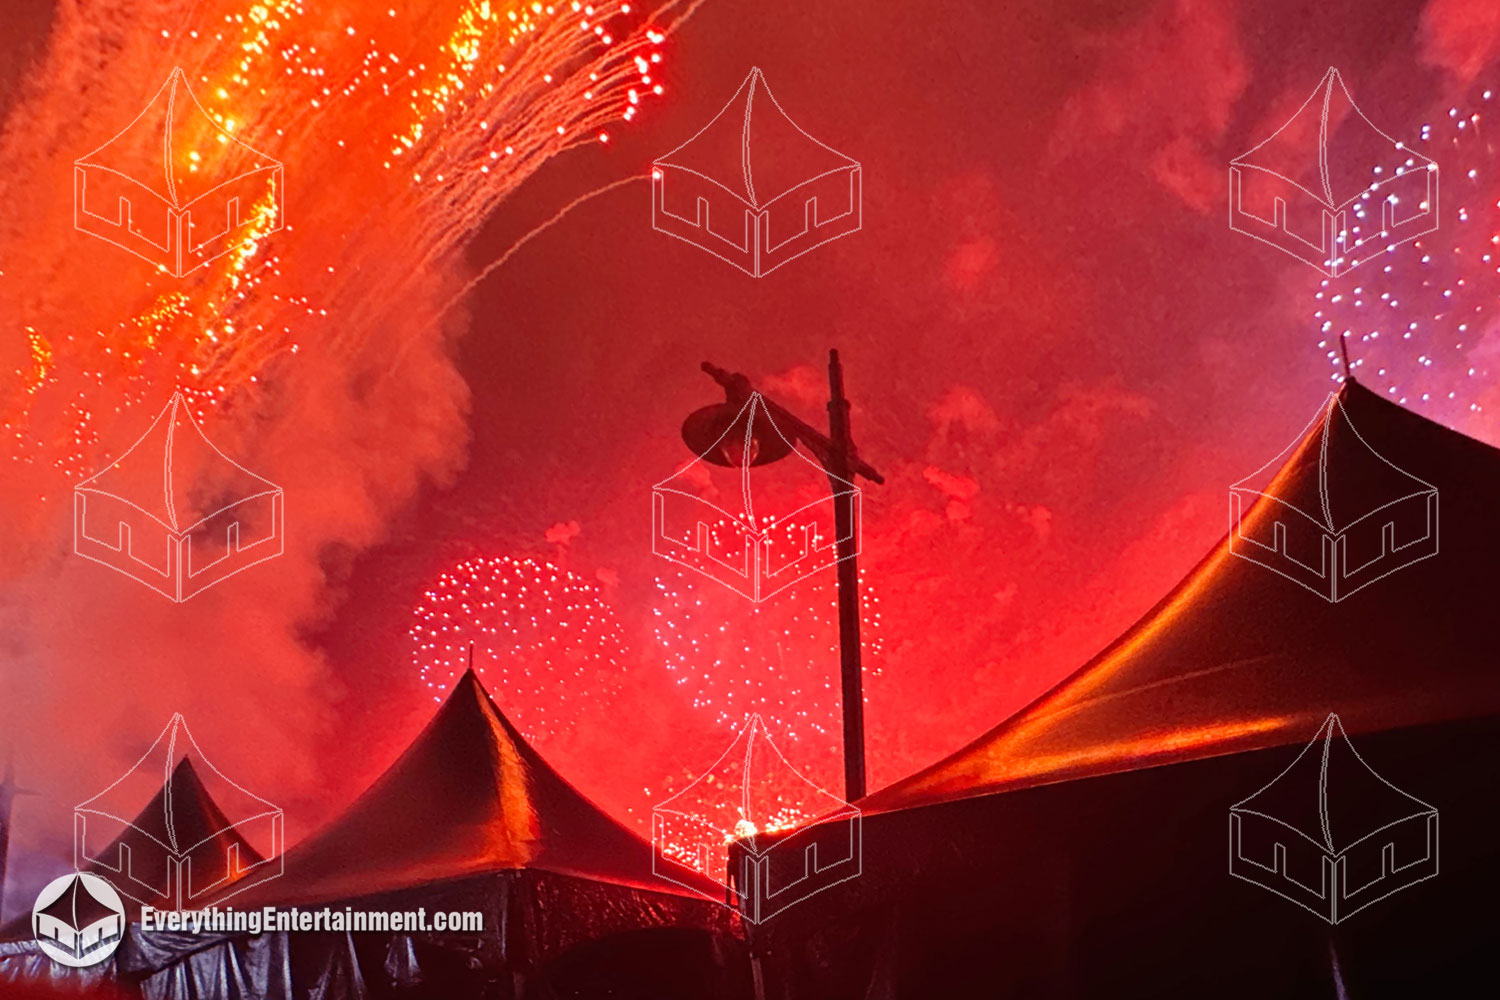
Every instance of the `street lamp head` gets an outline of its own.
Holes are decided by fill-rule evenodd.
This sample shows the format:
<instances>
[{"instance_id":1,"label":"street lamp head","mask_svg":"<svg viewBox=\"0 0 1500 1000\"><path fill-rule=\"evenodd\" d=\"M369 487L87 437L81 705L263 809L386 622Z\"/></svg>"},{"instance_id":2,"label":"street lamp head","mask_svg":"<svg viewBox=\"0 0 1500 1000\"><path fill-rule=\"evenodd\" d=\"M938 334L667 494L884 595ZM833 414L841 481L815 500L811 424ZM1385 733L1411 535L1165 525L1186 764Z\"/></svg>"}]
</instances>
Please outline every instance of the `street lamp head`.
<instances>
[{"instance_id":1,"label":"street lamp head","mask_svg":"<svg viewBox=\"0 0 1500 1000\"><path fill-rule=\"evenodd\" d=\"M759 466L780 460L790 454L792 446L772 424L762 405L747 404L739 406L726 402L706 406L691 413L682 424L682 438L693 453L713 464L726 467Z\"/></svg>"}]
</instances>

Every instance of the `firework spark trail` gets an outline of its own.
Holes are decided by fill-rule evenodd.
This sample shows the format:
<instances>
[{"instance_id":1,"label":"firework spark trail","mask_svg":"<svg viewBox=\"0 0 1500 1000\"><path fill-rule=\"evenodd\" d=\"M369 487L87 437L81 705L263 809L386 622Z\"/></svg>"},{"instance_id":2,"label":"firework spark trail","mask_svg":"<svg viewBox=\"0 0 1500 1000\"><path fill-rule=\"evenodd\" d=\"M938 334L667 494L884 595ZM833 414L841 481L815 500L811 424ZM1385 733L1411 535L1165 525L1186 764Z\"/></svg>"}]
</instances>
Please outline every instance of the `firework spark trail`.
<instances>
[{"instance_id":1,"label":"firework spark trail","mask_svg":"<svg viewBox=\"0 0 1500 1000\"><path fill-rule=\"evenodd\" d=\"M182 65L199 102L221 127L288 163L288 229L262 236L187 281L163 282L133 261L107 261L126 289L144 280L144 292L119 294L93 317L66 289L70 281L66 250L51 263L55 301L8 303L30 328L30 350L14 366L22 392L6 394L7 425L21 452L77 478L98 462L98 417L141 403L160 381L179 381L205 408L265 376L275 361L319 342L321 357L333 363L365 349L370 325L431 295L435 274L446 275L478 225L540 167L564 151L606 139L608 126L634 117L642 100L661 91L654 77L664 36L698 6L669 2L648 19L628 2L495 5L481 0L427 4L420 12L370 9L364 19L303 8L291 0L245 5L132 7L127 15L139 24L115 78L158 81L170 65ZM84 4L60 15L55 52L82 45L96 23L112 20L113 6ZM0 261L10 260L46 223L32 217L0 234ZM117 129L140 109L127 98L104 95L93 116ZM0 145L0 161L24 163L28 129L11 127ZM51 418L46 396L73 401ZM211 141L199 169L214 170ZM135 316L109 329L108 314ZM58 169L57 155L34 166Z\"/></svg>"},{"instance_id":2,"label":"firework spark trail","mask_svg":"<svg viewBox=\"0 0 1500 1000\"><path fill-rule=\"evenodd\" d=\"M712 715L724 732L736 730L751 712L764 716L773 732L805 762L837 757L842 750L836 589L829 574L814 576L799 583L794 594L757 604L713 581L680 571L656 579L652 618L655 655L689 694L694 708ZM882 675L884 648L879 596L861 574L861 636L866 694Z\"/></svg>"},{"instance_id":3,"label":"firework spark trail","mask_svg":"<svg viewBox=\"0 0 1500 1000\"><path fill-rule=\"evenodd\" d=\"M0 421L11 461L0 481L0 614L22 626L7 632L6 668L0 672L0 722L32 775L59 788L91 788L102 765L173 711L215 720L226 767L313 824L336 800L330 781L356 782L387 747L362 747L356 759L334 744L329 705L353 678L331 670L303 636L330 611L330 566L382 539L388 519L427 481L447 482L464 463L468 392L448 353L462 315L439 321L439 311L469 277L463 247L485 215L561 151L599 142L601 130L630 116L656 89L657 45L686 12L675 2L648 12L613 1L592 8L433 0L401 4L306 4L290 0L79 0L58 5L46 51L0 134ZM197 405L210 439L238 462L284 487L288 500L285 554L181 605L65 554L71 534L71 487L135 440L177 386ZM72 162L110 140L146 108L176 66L211 122L195 124L193 167L210 176L220 166L218 129L285 165L284 227L261 214L249 244L180 279L73 227ZM36 809L15 850L47 852L68 818ZM382 378L395 351L405 348L399 378ZM58 743L94 750L40 756ZM101 671L128 684L100 684ZM240 749L277 746L275 755Z\"/></svg>"},{"instance_id":4,"label":"firework spark trail","mask_svg":"<svg viewBox=\"0 0 1500 1000\"><path fill-rule=\"evenodd\" d=\"M537 225L524 234L496 259L488 264L465 285L449 302L444 312L456 305L492 273L501 267L532 240L563 220L572 210L593 199L630 184L642 181L647 178L633 176L620 179L581 195L566 204L550 217Z\"/></svg>"}]
</instances>

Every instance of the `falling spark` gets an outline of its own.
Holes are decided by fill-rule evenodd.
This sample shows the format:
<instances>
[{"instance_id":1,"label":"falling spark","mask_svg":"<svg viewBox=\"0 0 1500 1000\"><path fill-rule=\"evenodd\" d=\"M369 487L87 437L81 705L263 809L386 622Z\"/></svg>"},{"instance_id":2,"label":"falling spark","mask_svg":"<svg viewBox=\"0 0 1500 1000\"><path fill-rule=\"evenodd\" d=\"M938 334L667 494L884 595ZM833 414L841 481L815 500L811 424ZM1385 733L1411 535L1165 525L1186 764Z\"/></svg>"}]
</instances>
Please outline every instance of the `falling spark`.
<instances>
[{"instance_id":1,"label":"falling spark","mask_svg":"<svg viewBox=\"0 0 1500 1000\"><path fill-rule=\"evenodd\" d=\"M12 459L31 467L36 493L56 495L112 457L100 434L135 406L154 408L176 387L185 391L200 420L309 355L333 364L361 349L366 331L417 298L434 276L463 263L463 247L497 205L553 158L580 145L598 146L606 129L635 117L641 94L658 94L663 42L698 5L672 0L648 14L630 3L507 3L494 0L426 0L396 10L264 0L200 5L157 37L139 61L151 60L155 77L128 83L144 92L181 64L193 93L216 126L285 163L285 220L268 197L247 210L242 242L231 252L179 280L108 246L86 248L123 276L104 284L78 263L79 233L48 233L58 247L51 296L36 300L9 274L0 285L0 314L19 318L12 331L27 338L26 363L16 366L13 392L0 382L0 421ZM234 145L204 122L178 169L215 178ZM0 261L33 254L39 220L0 226ZM0 138L0 161L22 160L21 135ZM121 128L143 105L138 103L110 127ZM89 151L90 134L67 159Z\"/></svg>"},{"instance_id":2,"label":"falling spark","mask_svg":"<svg viewBox=\"0 0 1500 1000\"><path fill-rule=\"evenodd\" d=\"M759 713L790 751L806 759L827 759L842 752L840 661L836 590L831 573L803 580L793 591L757 604L718 584L691 573L679 572L656 579L653 625L658 657L688 694L694 708L709 714L728 733L741 725L749 713ZM880 679L884 646L879 596L860 573L861 636L866 697L872 681Z\"/></svg>"},{"instance_id":3,"label":"falling spark","mask_svg":"<svg viewBox=\"0 0 1500 1000\"><path fill-rule=\"evenodd\" d=\"M1331 380L1344 379L1339 340L1345 341L1354 377L1390 399L1456 426L1476 427L1489 372L1481 344L1495 323L1500 297L1500 180L1493 168L1498 148L1485 127L1493 103L1490 90L1483 90L1466 109L1453 108L1422 128L1418 148L1441 166L1440 229L1370 262L1343 278L1322 281L1313 315L1321 335L1317 345L1332 367Z\"/></svg>"},{"instance_id":4,"label":"falling spark","mask_svg":"<svg viewBox=\"0 0 1500 1000\"><path fill-rule=\"evenodd\" d=\"M409 633L412 661L435 701L441 701L468 667L471 651L474 668L504 710L528 736L544 740L571 723L577 699L599 700L618 679L627 659L623 628L596 584L541 559L499 557L469 559L442 574L417 605Z\"/></svg>"}]
</instances>

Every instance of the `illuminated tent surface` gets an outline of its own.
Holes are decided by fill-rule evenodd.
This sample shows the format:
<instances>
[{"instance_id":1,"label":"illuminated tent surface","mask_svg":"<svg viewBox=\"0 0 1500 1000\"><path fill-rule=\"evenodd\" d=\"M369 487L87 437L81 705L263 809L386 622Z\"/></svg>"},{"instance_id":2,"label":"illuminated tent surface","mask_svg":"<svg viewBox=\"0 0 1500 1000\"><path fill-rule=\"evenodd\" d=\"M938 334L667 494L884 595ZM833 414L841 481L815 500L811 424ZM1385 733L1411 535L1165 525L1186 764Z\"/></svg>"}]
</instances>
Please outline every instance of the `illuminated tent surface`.
<instances>
[{"instance_id":1,"label":"illuminated tent surface","mask_svg":"<svg viewBox=\"0 0 1500 1000\"><path fill-rule=\"evenodd\" d=\"M1228 535L1170 593L1119 639L1047 694L949 757L854 804L864 812L863 873L752 929L752 947L768 954L767 995L793 1000L863 1000L875 996L1054 997L1214 996L1220 1000L1349 996L1461 995L1467 982L1491 977L1500 878L1491 847L1500 816L1500 704L1493 582L1500 555L1500 452L1393 405L1351 381L1338 394L1348 421L1381 457L1440 492L1441 551L1333 603L1230 551ZM1442 812L1441 874L1405 887L1356 914L1331 963L1328 924L1280 897L1229 875L1229 811L1285 769L1333 711L1383 780ZM1322 477L1364 467L1341 459L1353 439L1335 422L1317 422L1264 491L1316 510ZM1334 816L1391 818L1391 799L1376 782L1341 781L1327 793ZM1243 520L1270 517L1276 500L1260 499Z\"/></svg>"},{"instance_id":2,"label":"illuminated tent surface","mask_svg":"<svg viewBox=\"0 0 1500 1000\"><path fill-rule=\"evenodd\" d=\"M471 670L464 675L430 722L390 768L336 820L287 852L284 876L247 894L245 904L322 902L409 888L436 881L508 869L531 869L670 893L682 891L653 877L651 847L580 794L540 756L497 709Z\"/></svg>"},{"instance_id":3,"label":"illuminated tent surface","mask_svg":"<svg viewBox=\"0 0 1500 1000\"><path fill-rule=\"evenodd\" d=\"M205 898L210 901L224 898L224 891L264 859L239 833L199 776L190 755L177 756L164 787L160 769L155 771L155 793L103 851L94 852L97 857L120 858L122 846L130 854L136 876L155 882L169 877L166 855L176 843L199 859L239 858L240 864L230 872L219 866L212 876L226 882ZM43 954L32 938L31 918L28 912L0 929L0 983L54 981L78 988L116 977L119 953L99 965L76 969L62 967ZM123 809L125 789L150 791L150 779L135 785L123 779L92 801L102 821L106 807L131 815ZM117 872L96 863L84 865L82 869L102 876L120 891L128 919L138 913ZM174 908L158 898L151 903L159 909ZM107 796L121 807L106 806L101 800ZM201 906L205 900L194 900L186 905ZM128 949L134 932L126 930ZM200 861L200 875L208 870ZM139 885L131 889L139 895Z\"/></svg>"},{"instance_id":4,"label":"illuminated tent surface","mask_svg":"<svg viewBox=\"0 0 1500 1000\"><path fill-rule=\"evenodd\" d=\"M652 876L652 847L587 800L551 767L503 716L470 670L460 680L429 723L390 767L342 815L285 854L285 876L256 885L230 901L237 911L270 906L412 912L480 911L485 922L480 932L285 934L197 936L185 944L167 935L139 936L121 967L146 977L141 988L152 998L216 997L214 983L234 982L241 995L279 998L310 994L320 1000L363 998L390 986L438 985L464 996L478 978L555 976L553 962L606 939L631 942L610 954L616 962L626 950L652 965L647 976L723 975L704 955L733 933L730 910ZM701 880L704 894L716 892L713 881Z\"/></svg>"},{"instance_id":5,"label":"illuminated tent surface","mask_svg":"<svg viewBox=\"0 0 1500 1000\"><path fill-rule=\"evenodd\" d=\"M202 891L213 890L203 899L184 898L174 901L186 906L197 906L217 896L251 869L267 860L244 836L207 789L188 755L180 758L155 796L102 851L91 850L92 857L108 860L127 859L133 878L149 885L166 887L171 874L166 859L190 856L197 867L191 873L193 885L188 884L189 875L184 873L182 890L189 895L195 887ZM83 869L109 879L124 896L141 897L142 885L123 885L124 877L108 865L93 861ZM86 804L103 819L109 806L96 799ZM175 908L171 899L154 898L147 901L160 910ZM260 816L267 814L268 803L252 798Z\"/></svg>"},{"instance_id":6,"label":"illuminated tent surface","mask_svg":"<svg viewBox=\"0 0 1500 1000\"><path fill-rule=\"evenodd\" d=\"M1315 421L1244 517L1248 531L1284 504L1305 511L1323 510L1323 497L1350 497L1345 480L1356 483L1351 503L1371 509L1385 503L1390 488L1407 489L1400 470L1439 490L1442 551L1374 583L1336 604L1325 602L1285 577L1232 555L1227 536L1148 614L1094 659L1029 706L954 754L860 802L867 814L1048 783L1306 741L1332 709L1352 734L1484 714L1500 708L1493 629L1485 628L1494 596L1489 582L1500 562L1500 451L1412 414L1350 380L1337 397L1346 420ZM1388 462L1368 460L1372 447Z\"/></svg>"}]
</instances>

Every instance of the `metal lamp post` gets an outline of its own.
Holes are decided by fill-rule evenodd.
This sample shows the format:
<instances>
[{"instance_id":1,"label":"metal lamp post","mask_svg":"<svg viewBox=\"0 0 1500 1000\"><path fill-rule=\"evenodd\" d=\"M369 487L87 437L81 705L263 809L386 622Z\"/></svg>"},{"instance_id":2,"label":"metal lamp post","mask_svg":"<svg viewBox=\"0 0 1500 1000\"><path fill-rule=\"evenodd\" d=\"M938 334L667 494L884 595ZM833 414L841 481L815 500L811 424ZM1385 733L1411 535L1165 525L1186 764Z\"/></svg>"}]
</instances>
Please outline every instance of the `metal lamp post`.
<instances>
[{"instance_id":1,"label":"metal lamp post","mask_svg":"<svg viewBox=\"0 0 1500 1000\"><path fill-rule=\"evenodd\" d=\"M837 600L840 639L846 800L853 802L866 793L865 774L860 615L858 592L857 543L852 530L852 506L836 503ZM850 432L850 404L844 393L843 372L837 350L829 350L829 432L825 434L762 394L762 399L775 426L791 444L801 443L819 461L836 496L842 483L852 483L856 475L881 485L884 477L859 458ZM754 389L747 377L704 362L701 369L725 389L726 402L694 412L684 424L683 437L696 454L704 455L736 418ZM769 464L790 453L779 441L767 440L750 458L751 464ZM721 456L717 464L736 464Z\"/></svg>"}]
</instances>

